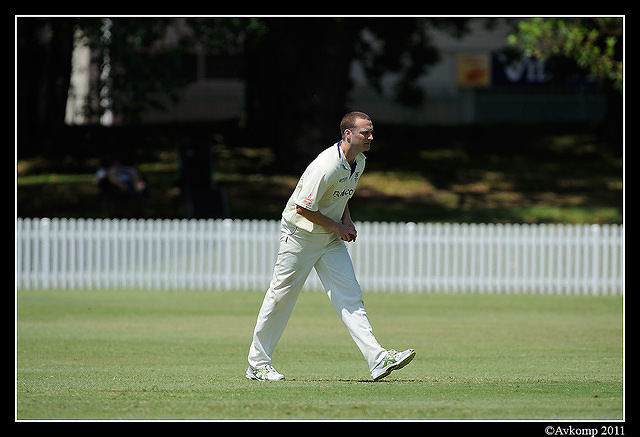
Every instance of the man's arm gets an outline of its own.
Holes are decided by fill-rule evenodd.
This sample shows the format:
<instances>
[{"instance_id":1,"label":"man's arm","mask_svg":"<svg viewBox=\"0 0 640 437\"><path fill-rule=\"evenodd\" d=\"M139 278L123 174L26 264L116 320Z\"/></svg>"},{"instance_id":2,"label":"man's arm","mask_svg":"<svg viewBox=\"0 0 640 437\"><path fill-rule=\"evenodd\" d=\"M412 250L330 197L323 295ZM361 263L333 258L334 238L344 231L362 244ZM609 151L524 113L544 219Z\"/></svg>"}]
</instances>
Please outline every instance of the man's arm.
<instances>
[{"instance_id":1,"label":"man's arm","mask_svg":"<svg viewBox=\"0 0 640 437\"><path fill-rule=\"evenodd\" d=\"M337 222L318 211L311 211L298 205L296 207L296 212L313 223L326 228L330 230L340 237L342 240L349 241L355 241L357 236L357 232L350 217L348 206L346 206L342 218L342 223Z\"/></svg>"},{"instance_id":2,"label":"man's arm","mask_svg":"<svg viewBox=\"0 0 640 437\"><path fill-rule=\"evenodd\" d=\"M351 218L348 203L346 204L341 220L342 224L346 225L351 227L353 231L349 233L349 238L344 241L346 241L350 242L351 241L355 242L355 241L357 237L357 231L353 222Z\"/></svg>"}]
</instances>

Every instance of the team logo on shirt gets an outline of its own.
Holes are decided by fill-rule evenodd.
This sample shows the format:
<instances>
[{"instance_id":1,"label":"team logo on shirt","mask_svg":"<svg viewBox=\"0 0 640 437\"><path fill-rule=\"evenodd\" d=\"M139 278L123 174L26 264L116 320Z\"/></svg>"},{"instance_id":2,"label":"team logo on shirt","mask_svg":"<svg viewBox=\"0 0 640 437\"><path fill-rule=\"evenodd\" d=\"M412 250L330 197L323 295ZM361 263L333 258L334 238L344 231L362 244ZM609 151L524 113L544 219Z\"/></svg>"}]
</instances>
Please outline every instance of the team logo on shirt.
<instances>
[{"instance_id":1,"label":"team logo on shirt","mask_svg":"<svg viewBox=\"0 0 640 437\"><path fill-rule=\"evenodd\" d=\"M359 178L359 172L355 172L354 177L354 181L357 182Z\"/></svg>"},{"instance_id":2,"label":"team logo on shirt","mask_svg":"<svg viewBox=\"0 0 640 437\"><path fill-rule=\"evenodd\" d=\"M303 203L304 203L309 206L312 204L312 195L310 194L303 199Z\"/></svg>"},{"instance_id":3,"label":"team logo on shirt","mask_svg":"<svg viewBox=\"0 0 640 437\"><path fill-rule=\"evenodd\" d=\"M337 190L333 192L333 197L338 198L345 196L349 196L349 197L353 196L354 192L354 189L346 189L342 191L339 191Z\"/></svg>"}]
</instances>

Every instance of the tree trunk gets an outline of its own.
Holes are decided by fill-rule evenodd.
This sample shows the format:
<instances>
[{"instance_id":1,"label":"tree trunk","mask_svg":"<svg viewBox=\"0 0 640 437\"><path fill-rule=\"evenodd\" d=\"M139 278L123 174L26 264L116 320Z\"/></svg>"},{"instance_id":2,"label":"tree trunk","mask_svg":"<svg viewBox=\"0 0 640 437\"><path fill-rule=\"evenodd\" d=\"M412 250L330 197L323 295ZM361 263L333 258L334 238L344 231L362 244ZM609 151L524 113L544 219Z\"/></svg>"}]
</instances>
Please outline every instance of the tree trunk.
<instances>
[{"instance_id":1,"label":"tree trunk","mask_svg":"<svg viewBox=\"0 0 640 437\"><path fill-rule=\"evenodd\" d=\"M276 156L275 170L299 174L317 154L340 138L339 124L346 107L346 94L350 88L349 70L353 57L358 30L353 21L328 18L278 18L264 20L270 29L260 41L247 41L247 122L253 144L272 148Z\"/></svg>"},{"instance_id":2,"label":"tree trunk","mask_svg":"<svg viewBox=\"0 0 640 437\"><path fill-rule=\"evenodd\" d=\"M71 72L71 61L73 46L74 19L62 18L19 18L17 26L18 33L17 87L18 93L17 124L19 153L41 153L48 155L56 151L56 139L64 126L67 96Z\"/></svg>"}]
</instances>

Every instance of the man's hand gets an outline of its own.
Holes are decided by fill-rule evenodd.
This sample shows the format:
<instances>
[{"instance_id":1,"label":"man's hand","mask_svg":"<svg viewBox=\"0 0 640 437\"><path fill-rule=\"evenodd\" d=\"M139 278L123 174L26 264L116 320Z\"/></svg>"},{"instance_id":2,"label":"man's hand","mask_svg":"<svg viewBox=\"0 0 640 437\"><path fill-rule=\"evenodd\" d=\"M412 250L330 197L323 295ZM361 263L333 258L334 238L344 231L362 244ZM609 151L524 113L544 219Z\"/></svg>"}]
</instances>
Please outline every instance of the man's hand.
<instances>
[{"instance_id":1,"label":"man's hand","mask_svg":"<svg viewBox=\"0 0 640 437\"><path fill-rule=\"evenodd\" d=\"M357 231L353 223L337 223L334 232L343 240L347 242L355 242L357 237Z\"/></svg>"}]
</instances>

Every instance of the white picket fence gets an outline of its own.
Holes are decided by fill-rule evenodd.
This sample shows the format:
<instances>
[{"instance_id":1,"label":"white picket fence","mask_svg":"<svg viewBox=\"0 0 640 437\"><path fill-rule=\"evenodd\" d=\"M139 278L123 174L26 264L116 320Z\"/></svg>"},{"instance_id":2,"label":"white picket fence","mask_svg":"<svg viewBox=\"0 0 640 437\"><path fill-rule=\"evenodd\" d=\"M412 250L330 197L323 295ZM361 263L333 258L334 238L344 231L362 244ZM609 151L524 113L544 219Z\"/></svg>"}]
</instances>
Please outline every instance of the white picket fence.
<instances>
[{"instance_id":1,"label":"white picket fence","mask_svg":"<svg viewBox=\"0 0 640 437\"><path fill-rule=\"evenodd\" d=\"M357 222L358 241L347 244L363 291L416 292L536 293L561 294L623 295L624 251L624 227L620 225L556 225L396 223ZM279 222L262 220L153 220L45 219L16 219L16 289L157 289L232 290L237 289L263 291L268 287L279 244ZM314 290L323 289L314 271L304 287Z\"/></svg>"}]
</instances>

